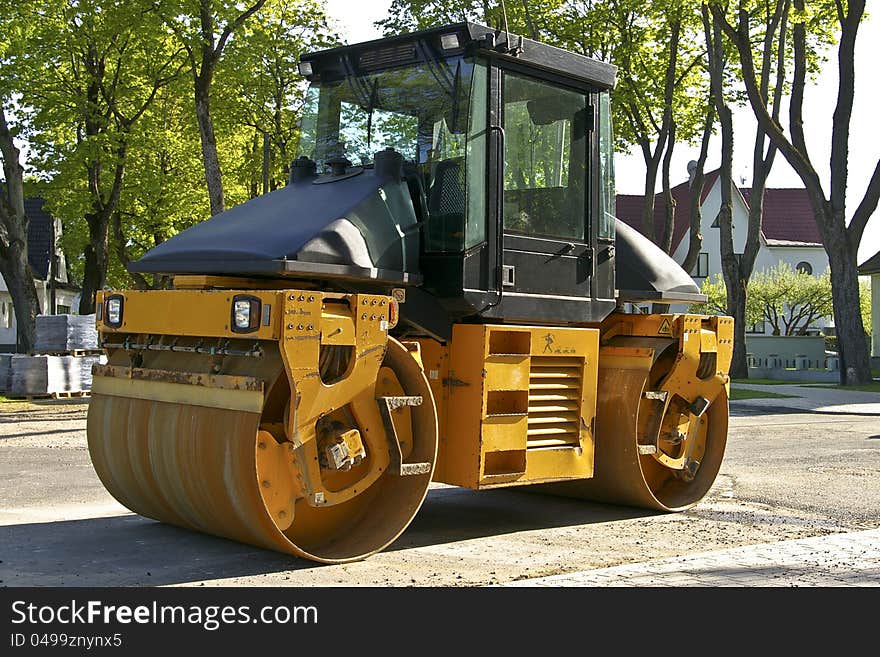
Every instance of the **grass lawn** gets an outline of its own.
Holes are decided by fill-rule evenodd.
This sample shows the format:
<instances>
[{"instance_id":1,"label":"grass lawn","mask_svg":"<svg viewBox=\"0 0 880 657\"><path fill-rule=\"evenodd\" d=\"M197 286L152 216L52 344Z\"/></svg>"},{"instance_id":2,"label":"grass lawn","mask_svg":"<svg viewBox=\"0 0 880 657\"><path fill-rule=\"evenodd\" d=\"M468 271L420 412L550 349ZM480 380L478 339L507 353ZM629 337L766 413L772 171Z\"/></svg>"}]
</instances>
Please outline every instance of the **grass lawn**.
<instances>
[{"instance_id":1,"label":"grass lawn","mask_svg":"<svg viewBox=\"0 0 880 657\"><path fill-rule=\"evenodd\" d=\"M740 388L733 386L730 391L730 401L749 399L766 398L789 398L798 397L795 395L789 395L765 391L755 390Z\"/></svg>"},{"instance_id":2,"label":"grass lawn","mask_svg":"<svg viewBox=\"0 0 880 657\"><path fill-rule=\"evenodd\" d=\"M769 379L753 378L747 379L733 379L732 383L736 384L740 383L745 384L772 385L797 385L804 382L794 381L786 381Z\"/></svg>"}]
</instances>

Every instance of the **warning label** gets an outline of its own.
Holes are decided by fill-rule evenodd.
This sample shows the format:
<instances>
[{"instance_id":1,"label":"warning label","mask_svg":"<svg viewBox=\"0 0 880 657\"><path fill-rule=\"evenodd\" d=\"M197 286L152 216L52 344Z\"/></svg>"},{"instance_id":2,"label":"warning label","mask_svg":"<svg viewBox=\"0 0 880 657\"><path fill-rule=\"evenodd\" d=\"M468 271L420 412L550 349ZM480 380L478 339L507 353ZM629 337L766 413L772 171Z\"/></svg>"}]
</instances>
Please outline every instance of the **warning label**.
<instances>
[{"instance_id":1,"label":"warning label","mask_svg":"<svg viewBox=\"0 0 880 657\"><path fill-rule=\"evenodd\" d=\"M669 318L664 318L661 323L658 329L658 335L671 335L671 324Z\"/></svg>"}]
</instances>

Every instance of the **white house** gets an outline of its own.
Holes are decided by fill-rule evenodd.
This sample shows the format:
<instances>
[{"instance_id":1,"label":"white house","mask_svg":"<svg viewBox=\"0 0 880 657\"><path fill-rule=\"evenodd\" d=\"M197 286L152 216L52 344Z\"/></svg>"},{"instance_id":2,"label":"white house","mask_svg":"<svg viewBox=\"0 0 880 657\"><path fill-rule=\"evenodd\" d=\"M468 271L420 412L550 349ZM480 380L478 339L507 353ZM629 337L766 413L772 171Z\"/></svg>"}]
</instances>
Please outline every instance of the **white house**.
<instances>
[{"instance_id":1,"label":"white house","mask_svg":"<svg viewBox=\"0 0 880 657\"><path fill-rule=\"evenodd\" d=\"M821 242L807 194L806 189L769 188L765 191L760 248L755 264L755 273L784 262L805 273L817 275L824 273L828 266L828 259ZM691 273L698 285L708 277L721 273L720 229L716 221L721 202L721 188L719 170L705 174L701 200L703 242L697 265ZM689 247L690 195L691 179L671 189L676 202L675 220L673 231L673 258L680 263L684 261ZM735 253L743 253L747 234L750 189L733 187L733 232ZM617 217L634 227L640 229L643 196L617 195ZM658 239L664 229L665 215L665 203L662 193L655 198L655 229ZM821 321L814 325L817 330L829 323ZM754 332L763 332L759 325Z\"/></svg>"},{"instance_id":2,"label":"white house","mask_svg":"<svg viewBox=\"0 0 880 657\"><path fill-rule=\"evenodd\" d=\"M872 340L872 345L871 354L873 367L880 367L880 251L866 261L860 265L858 270L860 275L870 276L871 284Z\"/></svg>"},{"instance_id":3,"label":"white house","mask_svg":"<svg viewBox=\"0 0 880 657\"><path fill-rule=\"evenodd\" d=\"M35 277L35 284L41 311L47 314L64 314L73 312L79 289L68 282L66 264L63 252L58 246L58 238L61 234L61 222L45 211L43 199L39 198L25 199L25 210L30 220L28 236L28 258ZM15 352L17 343L17 328L12 300L5 281L0 275L0 352Z\"/></svg>"}]
</instances>

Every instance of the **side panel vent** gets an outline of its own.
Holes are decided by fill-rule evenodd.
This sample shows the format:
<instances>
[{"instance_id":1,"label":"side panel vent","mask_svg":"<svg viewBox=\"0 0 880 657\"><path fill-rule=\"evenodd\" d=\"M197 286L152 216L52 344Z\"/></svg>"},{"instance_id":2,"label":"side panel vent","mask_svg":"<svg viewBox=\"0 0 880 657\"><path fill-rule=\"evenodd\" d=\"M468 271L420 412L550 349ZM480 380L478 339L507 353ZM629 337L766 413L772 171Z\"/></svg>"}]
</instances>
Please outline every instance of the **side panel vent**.
<instances>
[{"instance_id":1,"label":"side panel vent","mask_svg":"<svg viewBox=\"0 0 880 657\"><path fill-rule=\"evenodd\" d=\"M548 447L575 446L579 444L580 430L580 411L584 362L582 358L552 357L532 356L529 379L527 444L528 449Z\"/></svg>"}]
</instances>

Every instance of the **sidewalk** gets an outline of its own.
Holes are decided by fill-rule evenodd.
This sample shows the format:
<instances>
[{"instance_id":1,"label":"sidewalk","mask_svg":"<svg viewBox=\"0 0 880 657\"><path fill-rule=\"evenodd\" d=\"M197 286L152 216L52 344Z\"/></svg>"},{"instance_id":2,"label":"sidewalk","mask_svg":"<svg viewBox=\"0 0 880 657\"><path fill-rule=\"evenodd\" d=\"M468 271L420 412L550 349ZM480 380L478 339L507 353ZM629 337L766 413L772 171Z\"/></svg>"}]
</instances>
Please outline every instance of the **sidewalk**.
<instances>
[{"instance_id":1,"label":"sidewalk","mask_svg":"<svg viewBox=\"0 0 880 657\"><path fill-rule=\"evenodd\" d=\"M880 415L880 393L839 389L831 389L796 383L790 384L767 385L738 382L731 385L736 388L788 395L793 395L789 398L762 398L730 401L732 407L763 407L786 408L810 412L870 415Z\"/></svg>"},{"instance_id":2,"label":"sidewalk","mask_svg":"<svg viewBox=\"0 0 880 657\"><path fill-rule=\"evenodd\" d=\"M695 587L880 587L880 529L741 547L683 557L663 559L639 563L505 583L504 587Z\"/></svg>"}]
</instances>

